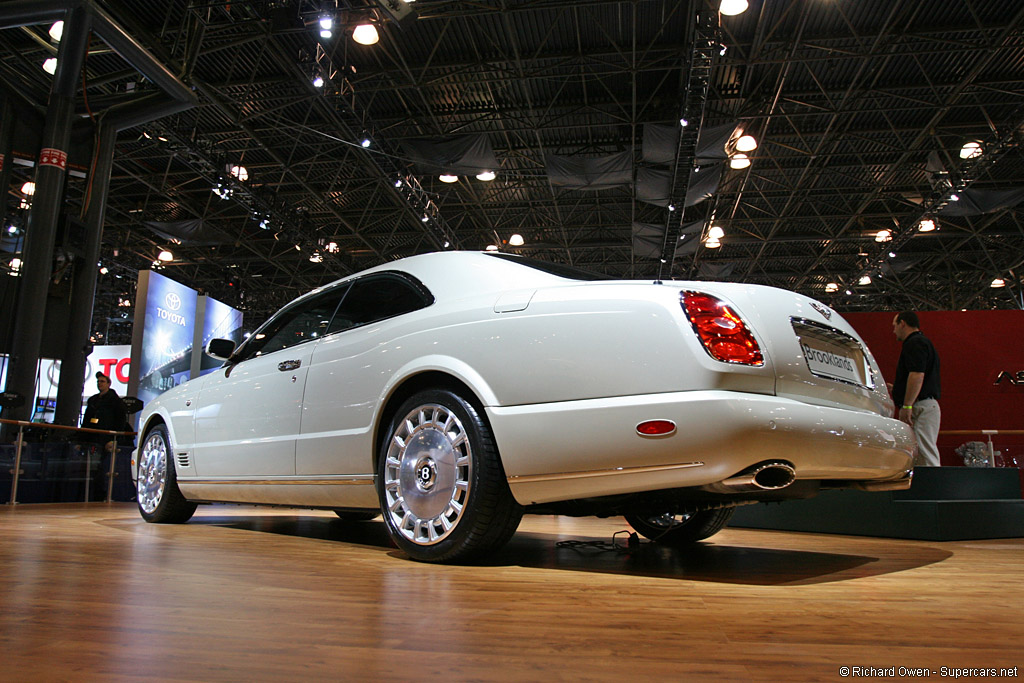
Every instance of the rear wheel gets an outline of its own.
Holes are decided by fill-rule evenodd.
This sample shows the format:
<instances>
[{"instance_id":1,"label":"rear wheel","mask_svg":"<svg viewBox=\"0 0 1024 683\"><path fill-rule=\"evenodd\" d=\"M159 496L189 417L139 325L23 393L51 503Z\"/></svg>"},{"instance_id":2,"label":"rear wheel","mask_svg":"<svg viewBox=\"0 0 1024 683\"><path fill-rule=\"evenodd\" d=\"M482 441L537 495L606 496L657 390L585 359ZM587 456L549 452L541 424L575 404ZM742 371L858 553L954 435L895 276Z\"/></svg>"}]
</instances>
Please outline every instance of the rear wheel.
<instances>
[{"instance_id":1,"label":"rear wheel","mask_svg":"<svg viewBox=\"0 0 1024 683\"><path fill-rule=\"evenodd\" d=\"M637 532L650 540L664 545L676 547L685 546L710 537L725 527L734 513L734 506L716 509L675 514L671 513L655 514L626 514L625 519Z\"/></svg>"},{"instance_id":2,"label":"rear wheel","mask_svg":"<svg viewBox=\"0 0 1024 683\"><path fill-rule=\"evenodd\" d=\"M166 427L161 423L151 428L146 434L138 454L137 501L141 515L147 522L160 523L182 523L188 521L195 512L197 505L186 500L177 486L170 442Z\"/></svg>"},{"instance_id":3,"label":"rear wheel","mask_svg":"<svg viewBox=\"0 0 1024 683\"><path fill-rule=\"evenodd\" d=\"M379 456L377 486L386 526L395 543L413 559L430 562L456 562L469 560L501 547L512 536L520 521L522 510L511 495L489 426L474 406L457 394L447 390L427 390L414 395L401 406L389 426Z\"/></svg>"}]
</instances>

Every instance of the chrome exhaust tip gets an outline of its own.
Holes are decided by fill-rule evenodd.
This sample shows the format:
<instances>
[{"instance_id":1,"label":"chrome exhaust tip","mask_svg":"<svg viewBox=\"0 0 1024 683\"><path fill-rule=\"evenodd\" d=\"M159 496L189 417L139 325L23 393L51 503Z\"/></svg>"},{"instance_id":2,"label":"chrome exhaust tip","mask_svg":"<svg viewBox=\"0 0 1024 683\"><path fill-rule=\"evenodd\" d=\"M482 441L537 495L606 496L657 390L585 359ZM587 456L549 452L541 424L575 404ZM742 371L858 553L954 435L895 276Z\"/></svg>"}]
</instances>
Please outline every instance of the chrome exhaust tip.
<instances>
[{"instance_id":1,"label":"chrome exhaust tip","mask_svg":"<svg viewBox=\"0 0 1024 683\"><path fill-rule=\"evenodd\" d=\"M732 477L726 479L721 482L722 486L734 491L755 490L777 490L785 488L792 484L796 478L795 468L788 463L780 461L769 461L754 466Z\"/></svg>"}]
</instances>

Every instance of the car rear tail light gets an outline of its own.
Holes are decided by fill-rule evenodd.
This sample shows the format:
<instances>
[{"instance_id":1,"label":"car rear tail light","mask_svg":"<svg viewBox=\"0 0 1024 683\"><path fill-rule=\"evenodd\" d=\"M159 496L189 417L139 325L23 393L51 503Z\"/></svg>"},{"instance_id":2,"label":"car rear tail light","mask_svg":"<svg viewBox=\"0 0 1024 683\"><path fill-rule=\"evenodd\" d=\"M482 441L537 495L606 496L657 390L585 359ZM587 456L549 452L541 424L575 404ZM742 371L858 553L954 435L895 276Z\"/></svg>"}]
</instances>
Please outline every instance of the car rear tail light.
<instances>
[{"instance_id":1,"label":"car rear tail light","mask_svg":"<svg viewBox=\"0 0 1024 683\"><path fill-rule=\"evenodd\" d=\"M747 324L725 303L716 297L702 292L684 291L681 297L683 307L694 329L710 356L720 361L756 366L764 365L763 356L757 342Z\"/></svg>"}]
</instances>

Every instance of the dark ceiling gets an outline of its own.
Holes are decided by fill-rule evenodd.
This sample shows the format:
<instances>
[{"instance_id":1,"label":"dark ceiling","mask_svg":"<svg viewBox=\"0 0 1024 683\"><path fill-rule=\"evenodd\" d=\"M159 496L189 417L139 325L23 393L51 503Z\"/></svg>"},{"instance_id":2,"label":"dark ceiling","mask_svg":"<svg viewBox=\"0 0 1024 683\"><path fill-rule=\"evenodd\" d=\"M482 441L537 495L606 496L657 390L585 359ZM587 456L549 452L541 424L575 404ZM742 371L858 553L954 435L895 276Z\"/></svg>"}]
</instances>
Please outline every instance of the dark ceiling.
<instances>
[{"instance_id":1,"label":"dark ceiling","mask_svg":"<svg viewBox=\"0 0 1024 683\"><path fill-rule=\"evenodd\" d=\"M117 299L130 296L135 274L168 246L176 256L163 273L244 309L255 324L288 299L319 284L394 258L442 248L484 249L487 245L623 277L720 279L766 284L804 292L842 310L1020 308L1024 237L1020 205L966 217L940 212L955 191L1024 189L1021 142L1024 106L1024 4L1005 0L753 0L745 14L718 17L716 1L417 0L401 23L373 0L306 2L164 2L113 0L97 3L197 93L198 107L119 134L105 227L95 329L117 337ZM645 123L678 125L685 108L690 125L673 166L676 198L693 163L685 142L696 129L736 122L760 142L747 169L701 168L722 176L714 196L679 213L637 200L632 184L599 190L570 189L550 183L544 155L599 156L628 152L640 170ZM451 185L412 167L401 143L409 139L485 133L500 163L491 183L464 176ZM37 66L54 51L43 25L0 31L0 81L44 112L50 77ZM83 69L87 98L79 97L82 118L155 89L96 37ZM679 225L712 218L725 232L720 248L675 249ZM215 237L173 245L145 224L198 219ZM659 255L634 248L634 224L658 225L666 236ZM351 41L351 26L373 16L379 25L380 43L364 47ZM340 23L331 39L320 39L315 24L321 10L330 9ZM73 175L68 182L68 211L79 211L87 183ZM17 166L9 189L12 208L32 168ZM962 161L959 150L968 139L982 142L983 156ZM234 163L246 167L249 179L239 182L225 172ZM938 230L919 233L918 221L934 214ZM212 191L220 181L233 191L225 200ZM310 83L316 69L328 77L322 89ZM891 230L892 242L876 242L879 230ZM523 235L524 246L509 246L510 235ZM699 66L713 48L710 71Z\"/></svg>"}]
</instances>

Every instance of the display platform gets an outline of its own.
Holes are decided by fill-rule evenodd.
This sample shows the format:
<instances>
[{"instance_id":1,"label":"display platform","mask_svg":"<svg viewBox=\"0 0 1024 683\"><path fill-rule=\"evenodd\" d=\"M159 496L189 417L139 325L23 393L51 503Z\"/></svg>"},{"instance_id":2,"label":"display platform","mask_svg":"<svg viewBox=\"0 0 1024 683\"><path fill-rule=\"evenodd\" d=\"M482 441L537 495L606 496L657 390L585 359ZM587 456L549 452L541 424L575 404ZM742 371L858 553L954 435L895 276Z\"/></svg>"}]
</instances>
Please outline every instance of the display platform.
<instances>
[{"instance_id":1,"label":"display platform","mask_svg":"<svg viewBox=\"0 0 1024 683\"><path fill-rule=\"evenodd\" d=\"M906 491L870 492L847 490L824 491L812 499L742 506L737 509L729 525L739 527L943 541L1016 537L1024 537L1024 507L1018 470L1013 468L940 467L915 469L913 486Z\"/></svg>"}]
</instances>

